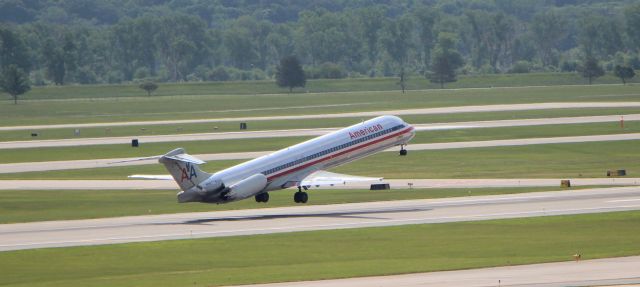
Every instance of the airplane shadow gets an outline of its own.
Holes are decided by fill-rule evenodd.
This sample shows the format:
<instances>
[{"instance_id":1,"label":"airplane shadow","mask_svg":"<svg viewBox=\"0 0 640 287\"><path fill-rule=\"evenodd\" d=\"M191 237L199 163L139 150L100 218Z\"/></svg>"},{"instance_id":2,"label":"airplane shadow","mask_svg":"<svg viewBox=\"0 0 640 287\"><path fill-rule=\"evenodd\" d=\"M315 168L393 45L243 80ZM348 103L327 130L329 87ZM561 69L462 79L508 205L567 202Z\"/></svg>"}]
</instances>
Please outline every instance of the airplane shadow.
<instances>
[{"instance_id":1,"label":"airplane shadow","mask_svg":"<svg viewBox=\"0 0 640 287\"><path fill-rule=\"evenodd\" d=\"M206 218L186 221L180 224L203 224L215 222L236 221L263 220L290 218L321 217L346 218L375 219L386 219L386 218L371 216L360 216L365 214L369 214L376 215L374 214L397 213L409 212L426 211L431 210L431 208L399 208L397 209L380 209L358 210L351 211L329 212L309 213L287 214L273 214L255 215L232 217L224 217ZM177 224L175 223L165 223L168 224Z\"/></svg>"}]
</instances>

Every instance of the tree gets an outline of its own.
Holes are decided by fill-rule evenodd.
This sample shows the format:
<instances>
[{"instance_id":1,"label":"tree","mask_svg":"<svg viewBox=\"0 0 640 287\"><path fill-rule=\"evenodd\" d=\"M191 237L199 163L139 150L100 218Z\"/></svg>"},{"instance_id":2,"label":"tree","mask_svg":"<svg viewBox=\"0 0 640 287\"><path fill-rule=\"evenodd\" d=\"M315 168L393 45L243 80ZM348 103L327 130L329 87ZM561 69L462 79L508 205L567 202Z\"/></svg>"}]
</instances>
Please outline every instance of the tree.
<instances>
[{"instance_id":1,"label":"tree","mask_svg":"<svg viewBox=\"0 0 640 287\"><path fill-rule=\"evenodd\" d=\"M469 10L465 15L471 30L472 37L471 48L471 55L472 61L475 67L479 68L488 62L494 72L499 72L499 64L510 64L509 59L511 48L515 33L515 20L511 17L501 12L495 13L491 13L479 10Z\"/></svg>"},{"instance_id":2,"label":"tree","mask_svg":"<svg viewBox=\"0 0 640 287\"><path fill-rule=\"evenodd\" d=\"M18 104L17 103L18 96L30 90L30 85L26 73L15 64L11 64L4 69L2 74L2 78L0 78L0 85L2 89L9 94L10 94L14 101L14 104Z\"/></svg>"},{"instance_id":3,"label":"tree","mask_svg":"<svg viewBox=\"0 0 640 287\"><path fill-rule=\"evenodd\" d=\"M150 94L158 88L158 86L155 82L151 81L146 81L138 86L142 89L144 90L148 93L148 97L152 95Z\"/></svg>"},{"instance_id":4,"label":"tree","mask_svg":"<svg viewBox=\"0 0 640 287\"><path fill-rule=\"evenodd\" d=\"M383 27L384 19L384 12L381 8L377 7L370 8L369 6L360 10L358 16L362 30L364 41L366 42L368 59L370 61L372 69L370 76L373 76L378 57L378 48L379 30Z\"/></svg>"},{"instance_id":5,"label":"tree","mask_svg":"<svg viewBox=\"0 0 640 287\"><path fill-rule=\"evenodd\" d=\"M53 80L56 85L64 85L64 80L66 75L66 71L64 57L64 52L60 48L56 47L52 40L48 39L45 43L43 49L43 53L45 60L46 64L46 68L48 76Z\"/></svg>"},{"instance_id":6,"label":"tree","mask_svg":"<svg viewBox=\"0 0 640 287\"><path fill-rule=\"evenodd\" d=\"M0 26L0 71L9 66L14 65L23 70L28 72L30 68L30 61L27 48L20 34L2 26Z\"/></svg>"},{"instance_id":7,"label":"tree","mask_svg":"<svg viewBox=\"0 0 640 287\"><path fill-rule=\"evenodd\" d=\"M634 77L635 76L635 72L632 67L616 65L614 68L614 74L622 80L623 84L626 84L626 79L630 79Z\"/></svg>"},{"instance_id":8,"label":"tree","mask_svg":"<svg viewBox=\"0 0 640 287\"><path fill-rule=\"evenodd\" d=\"M551 11L541 12L535 15L532 24L532 31L535 45L538 47L537 51L539 55L540 59L544 66L550 65L556 62L557 60L554 52L561 40L566 37L567 31L567 23L566 18L564 18L555 10L549 10Z\"/></svg>"},{"instance_id":9,"label":"tree","mask_svg":"<svg viewBox=\"0 0 640 287\"><path fill-rule=\"evenodd\" d=\"M578 21L579 29L576 41L580 46L587 57L604 57L615 54L617 51L621 51L624 47L622 39L622 34L620 33L621 25L616 18L602 16L592 13L585 13Z\"/></svg>"},{"instance_id":10,"label":"tree","mask_svg":"<svg viewBox=\"0 0 640 287\"><path fill-rule=\"evenodd\" d=\"M406 82L405 73L405 67L407 63L409 51L412 46L412 33L414 26L413 21L406 16L395 21L389 22L385 27L383 36L381 40L384 47L391 58L400 68L399 75L400 79L399 83L403 94L405 91L405 86Z\"/></svg>"},{"instance_id":11,"label":"tree","mask_svg":"<svg viewBox=\"0 0 640 287\"><path fill-rule=\"evenodd\" d=\"M288 56L281 59L280 65L276 67L276 82L279 87L288 87L290 93L294 87L304 87L306 84L306 77L297 57L292 55L293 56Z\"/></svg>"},{"instance_id":12,"label":"tree","mask_svg":"<svg viewBox=\"0 0 640 287\"><path fill-rule=\"evenodd\" d=\"M628 37L633 44L636 48L637 51L640 46L640 29L637 27L640 27L640 3L628 6L624 9L624 13L626 22L626 33Z\"/></svg>"},{"instance_id":13,"label":"tree","mask_svg":"<svg viewBox=\"0 0 640 287\"><path fill-rule=\"evenodd\" d=\"M431 82L440 83L440 87L443 88L445 82L452 82L456 81L456 70L463 65L463 59L459 52L455 49L456 41L454 34L446 33L443 32L438 35L438 42L432 56L432 73L428 75Z\"/></svg>"},{"instance_id":14,"label":"tree","mask_svg":"<svg viewBox=\"0 0 640 287\"><path fill-rule=\"evenodd\" d=\"M431 57L431 51L433 48L434 41L433 28L435 24L437 15L433 10L423 6L416 9L414 12L419 32L418 31L418 36L422 50L420 53L422 60L423 67L426 69L429 65Z\"/></svg>"},{"instance_id":15,"label":"tree","mask_svg":"<svg viewBox=\"0 0 640 287\"><path fill-rule=\"evenodd\" d=\"M583 75L583 77L588 78L589 84L591 85L594 78L596 78L604 75L604 69L601 67L596 59L592 57L587 57L582 67L581 66L581 71Z\"/></svg>"},{"instance_id":16,"label":"tree","mask_svg":"<svg viewBox=\"0 0 640 287\"><path fill-rule=\"evenodd\" d=\"M169 79L172 81L185 80L188 73L201 63L201 60L208 54L207 41L206 24L199 17L180 14L172 14L168 16L162 17L158 20L159 29L155 36L155 40L159 55L169 73Z\"/></svg>"},{"instance_id":17,"label":"tree","mask_svg":"<svg viewBox=\"0 0 640 287\"><path fill-rule=\"evenodd\" d=\"M294 34L294 42L296 46L296 52L307 63L314 65L319 65L326 62L343 63L347 66L351 66L352 62L356 62L363 57L363 40L355 34L357 21L355 17L349 17L344 14L326 12L321 9L316 12L307 11L300 13L300 18L298 22L298 28Z\"/></svg>"}]
</instances>

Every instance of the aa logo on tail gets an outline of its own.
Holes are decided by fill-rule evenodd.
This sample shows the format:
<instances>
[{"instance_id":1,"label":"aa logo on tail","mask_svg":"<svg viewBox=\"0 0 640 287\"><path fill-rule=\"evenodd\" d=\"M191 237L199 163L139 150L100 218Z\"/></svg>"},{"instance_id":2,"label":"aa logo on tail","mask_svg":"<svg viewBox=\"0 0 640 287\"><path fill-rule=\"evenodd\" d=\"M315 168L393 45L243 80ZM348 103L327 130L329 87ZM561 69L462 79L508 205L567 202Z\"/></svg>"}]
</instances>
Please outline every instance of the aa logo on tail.
<instances>
[{"instance_id":1,"label":"aa logo on tail","mask_svg":"<svg viewBox=\"0 0 640 287\"><path fill-rule=\"evenodd\" d=\"M184 180L190 180L195 177L196 179L197 177L197 176L195 168L192 164L188 163L185 163L185 167L180 167L181 173L182 171L181 180L179 181L184 182Z\"/></svg>"}]
</instances>

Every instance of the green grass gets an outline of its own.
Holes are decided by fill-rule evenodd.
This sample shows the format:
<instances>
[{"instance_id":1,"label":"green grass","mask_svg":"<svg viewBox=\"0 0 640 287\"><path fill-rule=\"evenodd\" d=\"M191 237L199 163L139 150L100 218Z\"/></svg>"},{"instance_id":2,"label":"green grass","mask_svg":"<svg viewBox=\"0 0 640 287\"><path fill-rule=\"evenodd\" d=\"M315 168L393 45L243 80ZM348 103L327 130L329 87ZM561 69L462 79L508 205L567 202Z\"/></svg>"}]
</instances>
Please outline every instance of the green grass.
<instances>
[{"instance_id":1,"label":"green grass","mask_svg":"<svg viewBox=\"0 0 640 287\"><path fill-rule=\"evenodd\" d=\"M465 129L441 130L418 132L416 136L410 143L462 142L467 141L479 141L492 140L515 139L553 137L578 136L601 135L608 135L640 132L640 121L626 121L623 129L618 122L596 123L555 125L526 126L512 127L483 128Z\"/></svg>"},{"instance_id":2,"label":"green grass","mask_svg":"<svg viewBox=\"0 0 640 287\"><path fill-rule=\"evenodd\" d=\"M527 74L460 75L457 82L447 84L445 88L476 88L555 85L583 85L587 84L586 80L577 73L532 73ZM232 95L255 94L277 94L288 93L287 89L277 87L274 81L264 81L209 82L179 83L161 83L153 96L180 95ZM80 85L35 87L22 97L25 99L58 99L81 98L124 97L143 97L147 94L135 84L128 84L124 85ZM363 91L395 91L399 90L396 76L386 78L359 78L335 80L309 80L305 88L295 89L299 92L323 93L328 92ZM439 89L439 85L430 82L426 79L421 77L411 77L407 83L407 89L411 90L422 89ZM596 79L594 84L619 84L621 80L608 73L606 76ZM640 80L636 77L629 82L637 84Z\"/></svg>"},{"instance_id":3,"label":"green grass","mask_svg":"<svg viewBox=\"0 0 640 287\"><path fill-rule=\"evenodd\" d=\"M37 137L31 136L32 130L0 131L0 138L4 141L16 141L57 139L80 138L111 137L155 135L224 132L239 132L239 121L235 122L220 122L185 124L143 125L129 126L117 126L94 128L80 128L80 135L76 136L74 128L66 128L34 130L39 133ZM640 109L635 108L603 108L581 109L562 109L486 112L462 113L425 115L405 115L401 117L406 121L415 124L441 123L452 122L500 120L588 116L619 115L638 113ZM309 120L305 121L291 120L280 120L250 121L248 125L250 131L287 129L303 129L337 127L344 127L360 122L363 118L326 118L322 120Z\"/></svg>"},{"instance_id":4,"label":"green grass","mask_svg":"<svg viewBox=\"0 0 640 287\"><path fill-rule=\"evenodd\" d=\"M85 247L41 249L0 253L0 285L9 286L207 286L325 279L503 266L571 260L572 254L579 253L586 259L640 255L640 211L623 212L437 224L289 233L249 236L123 244Z\"/></svg>"},{"instance_id":5,"label":"green grass","mask_svg":"<svg viewBox=\"0 0 640 287\"><path fill-rule=\"evenodd\" d=\"M32 162L62 160L76 160L106 158L141 157L163 154L179 146L184 148L191 154L261 151L277 150L306 140L312 137L283 137L277 138L243 139L204 141L192 141L153 143L143 143L139 148L132 148L128 142L116 145L102 145L67 147L51 147L20 149L0 149L0 163ZM545 137L596 135L630 133L640 132L640 121L626 122L624 129L620 127L618 122L579 124L489 128L426 131L419 131L411 143L415 144L422 143L452 142Z\"/></svg>"},{"instance_id":6,"label":"green grass","mask_svg":"<svg viewBox=\"0 0 640 287\"><path fill-rule=\"evenodd\" d=\"M60 100L44 100L24 101L17 105L12 104L8 101L0 102L0 120L3 126L42 124L135 121L167 120L252 116L318 114L398 109L474 105L552 102L619 101L636 101L640 99L637 86L607 85L605 86L566 86L478 89L410 91L404 94L394 91L338 93L254 95L206 95L111 98Z\"/></svg>"},{"instance_id":7,"label":"green grass","mask_svg":"<svg viewBox=\"0 0 640 287\"><path fill-rule=\"evenodd\" d=\"M250 199L223 205L201 204L180 204L176 203L175 191L163 190L159 191L147 190L22 190L14 191L4 190L0 191L0 224L52 220L84 219L125 216L227 210L279 207L296 205L292 199L295 189L271 192L269 204L259 204ZM481 188L459 189L394 189L386 191L352 190L326 189L311 190L309 204L316 205L361 202L420 199L505 194L558 190L558 187L540 187L538 188ZM572 190L581 189L587 187L579 187Z\"/></svg>"},{"instance_id":8,"label":"green grass","mask_svg":"<svg viewBox=\"0 0 640 287\"><path fill-rule=\"evenodd\" d=\"M640 141L636 140L621 141L553 144L522 146L476 148L424 151L410 151L407 157L399 157L396 153L388 152L380 153L337 168L331 171L350 174L369 176L381 176L387 178L550 178L573 177L604 177L607 170L616 169L626 169L630 177L638 176L640 169ZM132 174L167 174L166 170L160 164L105 168L0 174L0 179L123 179ZM244 161L234 160L232 161L210 161L201 168L207 171L217 171Z\"/></svg>"},{"instance_id":9,"label":"green grass","mask_svg":"<svg viewBox=\"0 0 640 287\"><path fill-rule=\"evenodd\" d=\"M409 151L409 155L401 158L396 153L381 153L335 169L335 172L359 175L374 175L389 178L544 178L605 177L607 170L616 169L626 169L630 177L638 176L640 169L640 141L636 140L628 141L592 142L564 144L550 144L523 146L476 148L426 151Z\"/></svg>"},{"instance_id":10,"label":"green grass","mask_svg":"<svg viewBox=\"0 0 640 287\"><path fill-rule=\"evenodd\" d=\"M275 150L299 143L311 137L284 137L282 138L240 139L226 140L204 141L152 143L141 143L138 148L132 148L130 142L126 142L122 144L67 147L56 147L0 150L0 162L4 163L13 162L33 162L53 160L73 160L130 157L143 157L164 154L178 147L184 147L190 154L211 153L219 153Z\"/></svg>"}]
</instances>

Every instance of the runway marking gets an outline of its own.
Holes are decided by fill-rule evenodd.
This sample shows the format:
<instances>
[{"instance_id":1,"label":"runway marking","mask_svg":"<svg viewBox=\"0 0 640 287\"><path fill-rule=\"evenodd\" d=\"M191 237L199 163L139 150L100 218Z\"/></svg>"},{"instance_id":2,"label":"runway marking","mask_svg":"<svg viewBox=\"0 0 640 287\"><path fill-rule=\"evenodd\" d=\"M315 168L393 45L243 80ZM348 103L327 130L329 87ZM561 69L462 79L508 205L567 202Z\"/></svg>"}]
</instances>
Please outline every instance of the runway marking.
<instances>
[{"instance_id":1,"label":"runway marking","mask_svg":"<svg viewBox=\"0 0 640 287\"><path fill-rule=\"evenodd\" d=\"M638 201L640 201L640 198L636 198L638 199L629 199L615 200L607 201L607 203L625 202Z\"/></svg>"},{"instance_id":2,"label":"runway marking","mask_svg":"<svg viewBox=\"0 0 640 287\"><path fill-rule=\"evenodd\" d=\"M633 209L640 208L640 205L620 205L622 206L599 207L572 209L558 209L517 212L482 214L459 216L436 217L432 218L426 217L419 218L397 219L345 223L325 224L318 225L296 226L244 229L220 231L186 232L167 234L137 236L115 237L66 241L55 241L32 243L25 243L0 245L0 248L13 247L20 247L44 245L62 244L61 248L68 244L91 243L110 241L120 241L124 240L133 241L138 241L142 239L155 238L159 240L162 238L170 238L187 239L196 236L199 238L209 235L216 235L229 234L241 236L250 233L256 234L275 233L270 231L298 232L331 229L346 229L350 226L356 226L370 225L367 227L387 226L388 224L399 223L417 222L428 220L434 221L441 220L451 220L468 218L469 220L454 221L454 222L475 221L474 219L501 216L507 218L512 218L509 216L543 214L541 216L559 215L568 213L575 214L582 213L586 211L603 212L608 210L623 209ZM113 242L113 244L124 243L126 242ZM434 222L430 224L440 223Z\"/></svg>"}]
</instances>

